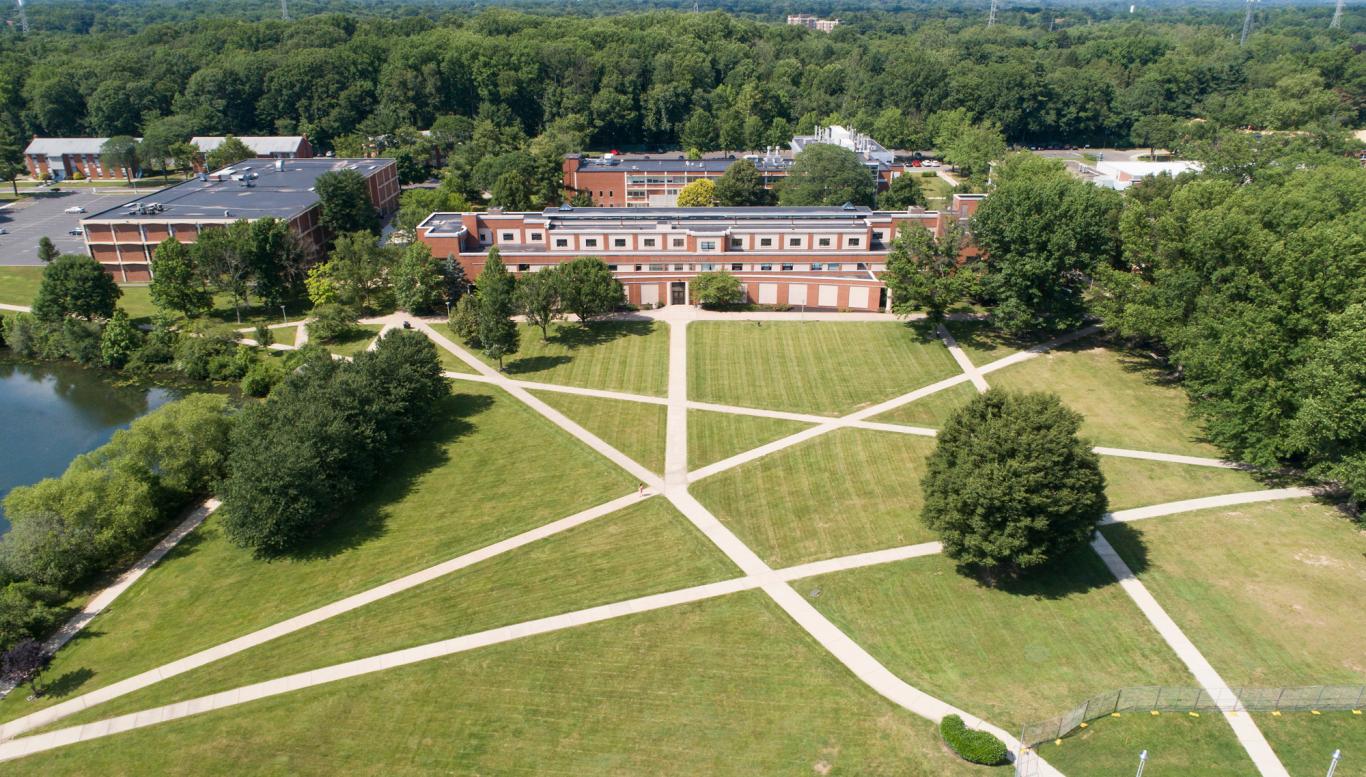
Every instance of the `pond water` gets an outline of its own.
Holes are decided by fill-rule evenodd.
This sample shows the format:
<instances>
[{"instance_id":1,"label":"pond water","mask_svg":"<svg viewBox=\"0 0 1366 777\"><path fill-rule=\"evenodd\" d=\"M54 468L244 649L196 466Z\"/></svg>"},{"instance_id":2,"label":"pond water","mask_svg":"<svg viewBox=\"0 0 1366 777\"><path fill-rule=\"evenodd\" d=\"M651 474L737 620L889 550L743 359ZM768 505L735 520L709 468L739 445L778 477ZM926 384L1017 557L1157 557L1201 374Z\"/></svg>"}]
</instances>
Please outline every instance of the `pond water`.
<instances>
[{"instance_id":1,"label":"pond water","mask_svg":"<svg viewBox=\"0 0 1366 777\"><path fill-rule=\"evenodd\" d=\"M0 501L14 487L61 474L75 456L94 449L108 441L116 430L127 427L136 418L181 395L179 391L151 386L116 383L109 374L65 364L16 363L0 357ZM0 533L9 528L0 504Z\"/></svg>"}]
</instances>

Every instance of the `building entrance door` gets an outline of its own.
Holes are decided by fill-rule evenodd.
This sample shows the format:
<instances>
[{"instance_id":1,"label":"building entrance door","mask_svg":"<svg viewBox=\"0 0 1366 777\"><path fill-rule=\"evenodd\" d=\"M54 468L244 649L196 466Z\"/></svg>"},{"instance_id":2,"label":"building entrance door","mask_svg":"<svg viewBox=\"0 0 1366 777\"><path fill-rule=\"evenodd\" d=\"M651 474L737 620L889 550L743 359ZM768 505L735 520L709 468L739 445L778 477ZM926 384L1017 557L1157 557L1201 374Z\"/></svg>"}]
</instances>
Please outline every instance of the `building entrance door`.
<instances>
[{"instance_id":1,"label":"building entrance door","mask_svg":"<svg viewBox=\"0 0 1366 777\"><path fill-rule=\"evenodd\" d=\"M670 305L683 305L687 304L686 291L686 286L685 282L672 282L670 286Z\"/></svg>"}]
</instances>

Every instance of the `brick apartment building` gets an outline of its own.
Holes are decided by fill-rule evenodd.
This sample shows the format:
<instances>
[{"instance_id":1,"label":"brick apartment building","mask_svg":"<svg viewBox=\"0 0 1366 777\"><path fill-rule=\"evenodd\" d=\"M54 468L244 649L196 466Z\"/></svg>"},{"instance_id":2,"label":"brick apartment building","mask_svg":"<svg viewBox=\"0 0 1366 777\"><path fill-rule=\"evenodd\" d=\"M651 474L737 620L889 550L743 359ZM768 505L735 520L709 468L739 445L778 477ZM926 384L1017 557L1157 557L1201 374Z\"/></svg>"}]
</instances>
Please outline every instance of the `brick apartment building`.
<instances>
[{"instance_id":1,"label":"brick apartment building","mask_svg":"<svg viewBox=\"0 0 1366 777\"><path fill-rule=\"evenodd\" d=\"M102 148L108 137L70 138L50 138L34 137L23 152L26 167L30 176L36 179L68 180L74 178L79 171L81 178L98 180L105 179L125 179L131 173L122 166L106 167L102 159ZM141 169L133 169L130 177L140 177Z\"/></svg>"},{"instance_id":2,"label":"brick apartment building","mask_svg":"<svg viewBox=\"0 0 1366 777\"><path fill-rule=\"evenodd\" d=\"M694 299L690 282L701 272L725 270L740 278L750 302L783 306L862 311L884 310L889 302L881 278L892 241L899 230L915 226L942 235L950 222L968 219L984 195L955 195L950 211L875 211L861 207L644 208L637 209L560 207L537 212L433 213L417 229L417 237L439 257L454 257L461 262L468 276L476 280L491 247L498 247L504 263L515 273L535 272L588 254L603 259L623 284L628 302L642 306L690 304Z\"/></svg>"},{"instance_id":3,"label":"brick apartment building","mask_svg":"<svg viewBox=\"0 0 1366 777\"><path fill-rule=\"evenodd\" d=\"M204 173L186 182L152 193L81 219L87 251L121 282L147 281L151 279L150 258L157 244L171 235L184 243L194 243L201 231L243 220L279 217L312 248L320 248L326 237L320 223L320 201L313 189L317 177L332 170L355 169L366 178L370 201L382 215L395 211L400 187L393 159L315 159L248 160L212 173Z\"/></svg>"},{"instance_id":4,"label":"brick apartment building","mask_svg":"<svg viewBox=\"0 0 1366 777\"><path fill-rule=\"evenodd\" d=\"M680 154L624 157L613 154L596 157L571 154L564 157L563 178L566 201L581 192L587 192L598 207L675 207L680 189L696 180L720 178L737 158L711 158L691 160ZM793 162L792 156L810 145L822 143L837 145L857 152L877 180L879 191L885 190L894 178L906 171L905 165L896 162L893 154L869 137L839 126L819 128L813 135L797 136L791 139L792 154L781 153L775 149L741 156L753 162L770 189L787 174Z\"/></svg>"},{"instance_id":5,"label":"brick apartment building","mask_svg":"<svg viewBox=\"0 0 1366 777\"><path fill-rule=\"evenodd\" d=\"M237 136L238 140L251 149L257 158L286 159L305 159L314 157L313 147L305 136ZM190 143L204 155L218 148L225 140L227 136L198 136L190 138ZM203 163L196 161L196 172L203 172Z\"/></svg>"}]
</instances>

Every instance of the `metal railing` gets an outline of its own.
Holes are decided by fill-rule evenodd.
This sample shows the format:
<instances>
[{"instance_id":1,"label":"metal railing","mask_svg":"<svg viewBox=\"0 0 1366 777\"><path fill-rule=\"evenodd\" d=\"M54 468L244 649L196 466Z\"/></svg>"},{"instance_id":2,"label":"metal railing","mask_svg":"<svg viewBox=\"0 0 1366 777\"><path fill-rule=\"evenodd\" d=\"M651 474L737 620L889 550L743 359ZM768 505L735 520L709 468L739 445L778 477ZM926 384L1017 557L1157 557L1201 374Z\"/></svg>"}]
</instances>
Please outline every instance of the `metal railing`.
<instances>
[{"instance_id":1,"label":"metal railing","mask_svg":"<svg viewBox=\"0 0 1366 777\"><path fill-rule=\"evenodd\" d=\"M1117 713L1131 712L1244 711L1251 712L1360 710L1366 701L1366 685L1340 686L1321 685L1277 688L1239 688L1207 689L1187 687L1136 687L1120 689L1095 696L1057 717L1024 726L1020 737L1022 745L1029 747L1068 736L1085 723Z\"/></svg>"}]
</instances>

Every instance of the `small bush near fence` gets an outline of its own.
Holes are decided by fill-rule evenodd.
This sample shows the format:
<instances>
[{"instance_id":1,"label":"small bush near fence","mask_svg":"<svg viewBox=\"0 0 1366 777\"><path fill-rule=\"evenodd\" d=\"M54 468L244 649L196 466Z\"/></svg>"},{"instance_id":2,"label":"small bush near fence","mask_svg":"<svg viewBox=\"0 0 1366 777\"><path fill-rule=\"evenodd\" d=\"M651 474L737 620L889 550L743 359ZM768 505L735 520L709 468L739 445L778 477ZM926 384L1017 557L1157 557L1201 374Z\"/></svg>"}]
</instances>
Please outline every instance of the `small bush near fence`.
<instances>
[{"instance_id":1,"label":"small bush near fence","mask_svg":"<svg viewBox=\"0 0 1366 777\"><path fill-rule=\"evenodd\" d=\"M959 715L953 714L942 718L940 725L940 731L945 741L954 752L964 759L973 763L991 766L1002 764L1007 760L1008 749L1000 739L988 732L968 729Z\"/></svg>"}]
</instances>

